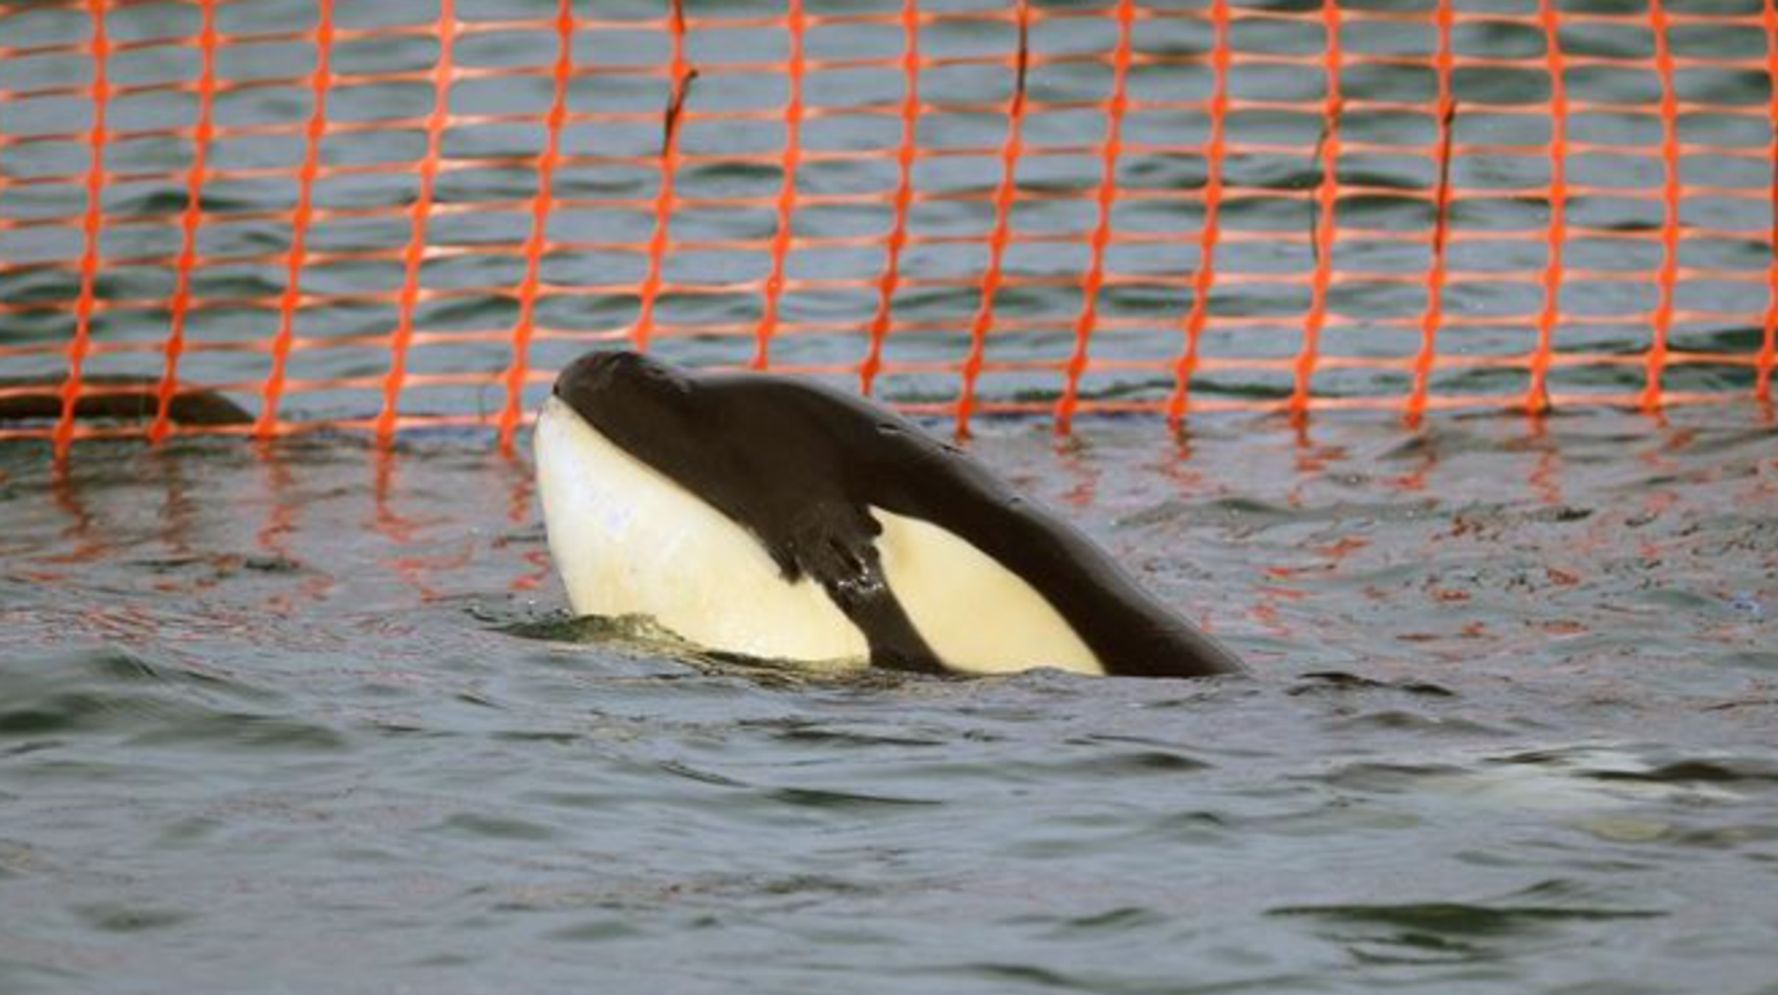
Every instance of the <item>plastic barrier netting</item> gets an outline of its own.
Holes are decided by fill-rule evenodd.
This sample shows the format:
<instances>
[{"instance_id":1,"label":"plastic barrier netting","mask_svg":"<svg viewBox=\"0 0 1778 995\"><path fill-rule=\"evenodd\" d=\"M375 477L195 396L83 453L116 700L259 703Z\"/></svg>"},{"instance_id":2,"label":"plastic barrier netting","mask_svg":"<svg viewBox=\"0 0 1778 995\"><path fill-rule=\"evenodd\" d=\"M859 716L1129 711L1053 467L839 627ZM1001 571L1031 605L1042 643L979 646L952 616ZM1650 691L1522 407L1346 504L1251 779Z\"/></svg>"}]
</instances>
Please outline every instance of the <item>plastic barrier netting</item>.
<instances>
[{"instance_id":1,"label":"plastic barrier netting","mask_svg":"<svg viewBox=\"0 0 1778 995\"><path fill-rule=\"evenodd\" d=\"M1196 411L1378 408L1413 420L1430 410L1770 400L1778 312L1778 15L1771 0L1365 0L1359 3L916 0L732 2L489 0L14 1L0 2L0 400L54 385L62 416L0 432L57 439L222 430L267 436L331 425L388 433L415 425L487 425L509 440L562 364L592 343L624 339L692 363L783 369L844 382L921 412L1046 412L1065 430L1078 412L1146 411L1176 423ZM155 399L141 425L93 425L73 418L78 398L145 386ZM175 399L196 387L217 390L250 412L246 424L190 427L173 419Z\"/></svg>"}]
</instances>

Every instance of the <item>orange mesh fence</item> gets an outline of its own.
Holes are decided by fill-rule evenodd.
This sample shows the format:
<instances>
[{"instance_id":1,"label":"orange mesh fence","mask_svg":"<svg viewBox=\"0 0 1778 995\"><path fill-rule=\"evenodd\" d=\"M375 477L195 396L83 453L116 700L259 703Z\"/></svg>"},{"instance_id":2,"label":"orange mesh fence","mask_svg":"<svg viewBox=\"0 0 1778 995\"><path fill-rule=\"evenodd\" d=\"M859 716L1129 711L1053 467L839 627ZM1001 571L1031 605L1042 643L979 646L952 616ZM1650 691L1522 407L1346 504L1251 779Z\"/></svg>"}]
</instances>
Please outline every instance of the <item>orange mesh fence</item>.
<instances>
[{"instance_id":1,"label":"orange mesh fence","mask_svg":"<svg viewBox=\"0 0 1778 995\"><path fill-rule=\"evenodd\" d=\"M562 363L593 343L623 340L697 364L783 369L848 383L918 411L946 413L1042 412L1065 429L1079 412L1142 411L1176 423L1199 411L1376 408L1414 420L1431 410L1770 400L1778 311L1778 18L1771 0L1367 0L1352 2L917 0L579 4L563 0L0 1L0 399L55 386L61 418L0 429L1 438L229 431L269 436L318 427L488 426L509 441ZM155 410L142 425L90 425L73 417L80 397L130 389L120 375L148 385ZM191 427L173 419L173 400L196 387L219 391L250 411L249 424Z\"/></svg>"}]
</instances>

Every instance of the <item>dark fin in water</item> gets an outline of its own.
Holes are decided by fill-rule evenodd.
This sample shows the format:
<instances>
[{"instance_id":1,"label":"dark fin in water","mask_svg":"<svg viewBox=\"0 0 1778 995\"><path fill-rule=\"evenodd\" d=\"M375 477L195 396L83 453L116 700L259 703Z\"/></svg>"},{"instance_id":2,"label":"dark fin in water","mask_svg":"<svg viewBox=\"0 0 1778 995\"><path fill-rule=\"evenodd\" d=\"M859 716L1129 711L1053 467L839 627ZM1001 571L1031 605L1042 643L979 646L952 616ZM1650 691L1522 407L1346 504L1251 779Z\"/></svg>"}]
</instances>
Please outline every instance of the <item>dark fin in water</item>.
<instances>
[{"instance_id":1,"label":"dark fin in water","mask_svg":"<svg viewBox=\"0 0 1778 995\"><path fill-rule=\"evenodd\" d=\"M159 408L160 379L146 376L84 376L82 384L103 389L103 393L84 393L76 401L74 415L77 420L144 421L155 419ZM0 423L12 423L60 420L63 410L60 379L0 377L0 388L10 391L0 395ZM254 420L248 412L216 391L185 387L174 394L168 408L169 419L177 424L207 426L250 424Z\"/></svg>"}]
</instances>

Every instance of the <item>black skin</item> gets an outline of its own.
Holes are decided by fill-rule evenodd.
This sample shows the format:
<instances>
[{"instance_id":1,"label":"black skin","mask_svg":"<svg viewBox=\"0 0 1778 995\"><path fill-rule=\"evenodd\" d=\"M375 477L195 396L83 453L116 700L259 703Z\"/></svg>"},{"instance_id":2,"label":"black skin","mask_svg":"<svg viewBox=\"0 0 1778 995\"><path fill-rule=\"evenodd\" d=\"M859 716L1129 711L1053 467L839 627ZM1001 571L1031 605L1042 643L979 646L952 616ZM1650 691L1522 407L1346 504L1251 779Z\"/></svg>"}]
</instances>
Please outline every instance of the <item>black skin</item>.
<instances>
[{"instance_id":1,"label":"black skin","mask_svg":"<svg viewBox=\"0 0 1778 995\"><path fill-rule=\"evenodd\" d=\"M932 523L961 537L1029 583L1057 609L1112 675L1191 678L1242 671L1237 657L1150 596L1100 548L1060 517L1022 498L957 449L867 400L808 382L774 375L694 373L627 350L582 355L559 374L553 393L613 443L708 502L757 537L788 581L810 576L866 636L875 666L944 673L943 664L916 632L886 582L873 541L880 531L867 506Z\"/></svg>"},{"instance_id":2,"label":"black skin","mask_svg":"<svg viewBox=\"0 0 1778 995\"><path fill-rule=\"evenodd\" d=\"M83 384L106 390L102 393L84 394L75 401L74 417L80 421L103 420L133 421L154 419L158 411L159 378L99 375L83 377ZM61 382L35 378L0 378L0 388L22 388L25 392L0 395L0 423L57 420L62 416ZM252 416L224 396L213 391L187 388L174 393L167 410L170 422L192 425L234 425L251 423Z\"/></svg>"}]
</instances>

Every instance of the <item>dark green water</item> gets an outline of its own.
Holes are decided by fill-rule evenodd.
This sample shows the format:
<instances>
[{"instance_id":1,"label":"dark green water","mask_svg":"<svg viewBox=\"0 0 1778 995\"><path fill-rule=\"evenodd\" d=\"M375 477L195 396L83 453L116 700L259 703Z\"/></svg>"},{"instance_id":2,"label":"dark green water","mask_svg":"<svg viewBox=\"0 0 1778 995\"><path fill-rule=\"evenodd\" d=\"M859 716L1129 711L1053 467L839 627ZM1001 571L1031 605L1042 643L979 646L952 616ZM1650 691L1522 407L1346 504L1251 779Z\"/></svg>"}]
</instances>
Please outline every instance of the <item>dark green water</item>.
<instances>
[{"instance_id":1,"label":"dark green water","mask_svg":"<svg viewBox=\"0 0 1778 995\"><path fill-rule=\"evenodd\" d=\"M1556 418L1541 433L1514 419L1447 419L1420 436L1374 421L1321 420L1305 440L1268 422L1209 425L1180 453L1151 422L1097 422L1067 447L1029 424L990 425L976 454L1086 526L1159 592L1247 656L1253 677L1205 683L1073 678L1046 672L995 680L819 678L667 658L618 639L577 644L565 637L524 464L491 454L482 437L414 437L388 458L351 439L310 439L259 451L232 441L84 446L65 480L35 444L0 449L0 992L827 992L1778 992L1778 514L1778 467L1770 428L1721 410L1676 414L1670 425L1614 414Z\"/></svg>"}]
</instances>

